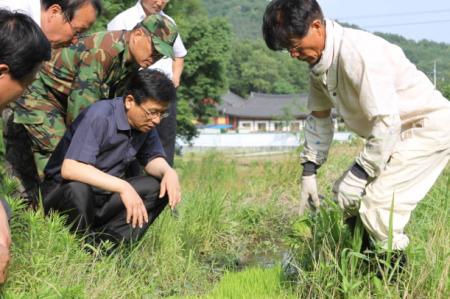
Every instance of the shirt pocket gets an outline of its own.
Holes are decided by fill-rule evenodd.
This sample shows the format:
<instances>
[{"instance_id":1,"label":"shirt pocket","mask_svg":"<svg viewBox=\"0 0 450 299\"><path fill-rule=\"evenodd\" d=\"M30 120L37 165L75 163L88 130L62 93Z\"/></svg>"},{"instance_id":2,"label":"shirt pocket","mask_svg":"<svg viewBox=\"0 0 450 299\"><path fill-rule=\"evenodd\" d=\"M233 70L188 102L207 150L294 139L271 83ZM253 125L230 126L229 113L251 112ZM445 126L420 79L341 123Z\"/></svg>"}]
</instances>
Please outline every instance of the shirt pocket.
<instances>
[{"instance_id":1,"label":"shirt pocket","mask_svg":"<svg viewBox=\"0 0 450 299\"><path fill-rule=\"evenodd\" d=\"M407 124L403 126L402 131L400 135L401 140L404 141L412 138L416 136L421 131L425 129L427 120L426 118L423 118Z\"/></svg>"}]
</instances>

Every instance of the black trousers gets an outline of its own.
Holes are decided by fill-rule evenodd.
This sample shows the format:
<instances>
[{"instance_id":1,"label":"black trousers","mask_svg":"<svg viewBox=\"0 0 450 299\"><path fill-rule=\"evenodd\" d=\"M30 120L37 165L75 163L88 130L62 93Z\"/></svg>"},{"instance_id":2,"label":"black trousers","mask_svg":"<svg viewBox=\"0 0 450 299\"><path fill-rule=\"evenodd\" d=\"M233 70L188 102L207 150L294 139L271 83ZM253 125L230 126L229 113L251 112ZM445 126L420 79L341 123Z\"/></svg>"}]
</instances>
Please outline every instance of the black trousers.
<instances>
[{"instance_id":1,"label":"black trousers","mask_svg":"<svg viewBox=\"0 0 450 299\"><path fill-rule=\"evenodd\" d=\"M8 115L5 113L4 119L3 136L6 150L5 155L5 169L7 174L15 179L18 185L14 195L23 198L28 205L34 208L37 204L38 194L38 187L40 182L33 156L31 142L30 138L25 128L22 124L15 124L13 121L13 115Z\"/></svg>"},{"instance_id":2,"label":"black trousers","mask_svg":"<svg viewBox=\"0 0 450 299\"><path fill-rule=\"evenodd\" d=\"M169 110L169 116L161 121L161 122L156 128L166 155L168 164L171 166L173 166L175 151L176 129L177 124L176 117L176 103L171 103Z\"/></svg>"},{"instance_id":3,"label":"black trousers","mask_svg":"<svg viewBox=\"0 0 450 299\"><path fill-rule=\"evenodd\" d=\"M147 210L149 222L144 224L142 228L137 227L133 229L131 225L126 223L126 209L118 193L109 193L80 182L70 181L65 182L60 185L50 189L48 182L44 190L53 190L44 197L44 209L46 214L53 210L67 216L67 224L71 226L71 230L78 233L87 234L94 237L95 241L110 240L116 243L123 241L125 242L138 241L144 235L148 228L159 215L168 203L167 196L159 199L160 182L152 176L139 176L127 180L141 197Z\"/></svg>"}]
</instances>

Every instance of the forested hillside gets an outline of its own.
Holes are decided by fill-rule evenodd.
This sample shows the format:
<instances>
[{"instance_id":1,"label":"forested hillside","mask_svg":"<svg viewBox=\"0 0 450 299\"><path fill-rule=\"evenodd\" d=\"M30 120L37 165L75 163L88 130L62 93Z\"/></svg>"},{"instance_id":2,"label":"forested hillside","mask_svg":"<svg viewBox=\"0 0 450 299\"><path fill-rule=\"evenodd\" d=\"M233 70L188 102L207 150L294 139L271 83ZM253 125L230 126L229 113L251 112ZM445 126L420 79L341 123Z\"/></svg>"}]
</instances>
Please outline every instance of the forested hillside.
<instances>
[{"instance_id":1,"label":"forested hillside","mask_svg":"<svg viewBox=\"0 0 450 299\"><path fill-rule=\"evenodd\" d=\"M231 89L245 95L250 90L242 86L248 86L253 92L256 88L260 91L265 92L269 89L273 92L290 92L293 88L299 91L304 91L305 86L302 81L298 86L292 86L294 79L289 76L296 75L295 72L283 70L280 66L271 64L273 61L277 61L286 68L291 69L295 63L290 63L273 52L265 51L263 42L249 42L249 40L261 40L261 29L262 16L268 0L230 0L226 1L216 0L202 0L210 16L217 16L224 17L229 20L234 34L235 44L239 44L248 43L247 47L253 47L253 55L243 55L238 52L247 48L241 45L238 50L233 46L232 65L257 65L258 63L248 61L248 58L253 58L257 56L260 63L268 63L261 66L261 70L256 73L255 79L265 81L262 83L255 82L249 83L245 83L246 79L236 76L237 73L232 70L230 79ZM450 95L449 89L450 81L450 44L440 43L424 40L417 42L413 40L409 40L401 36L392 34L376 33L391 42L397 44L404 50L407 57L423 71L433 80L434 76L433 71L435 61L436 63L436 79L438 87ZM280 80L271 78L281 76L290 73L281 87ZM271 66L272 70L263 70L267 65ZM265 84L262 84L266 81L272 82L270 87ZM246 61L240 61L241 57L245 57ZM300 67L303 71L307 68ZM266 76L263 73L271 73ZM300 79L295 78L296 82ZM259 55L254 54L258 52ZM305 78L305 76L299 76Z\"/></svg>"},{"instance_id":2,"label":"forested hillside","mask_svg":"<svg viewBox=\"0 0 450 299\"><path fill-rule=\"evenodd\" d=\"M203 0L205 6L210 16L220 17L224 17L228 19L237 38L261 38L261 25L262 15L268 2L267 0L229 0L225 1L217 0Z\"/></svg>"}]
</instances>

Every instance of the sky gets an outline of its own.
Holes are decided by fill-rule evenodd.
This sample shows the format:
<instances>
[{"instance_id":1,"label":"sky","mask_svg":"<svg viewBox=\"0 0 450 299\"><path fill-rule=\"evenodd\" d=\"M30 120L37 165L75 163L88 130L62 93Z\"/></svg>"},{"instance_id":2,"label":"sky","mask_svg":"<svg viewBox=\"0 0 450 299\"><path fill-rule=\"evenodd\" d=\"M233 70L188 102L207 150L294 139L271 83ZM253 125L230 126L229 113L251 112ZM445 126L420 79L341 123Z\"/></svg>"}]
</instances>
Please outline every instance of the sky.
<instances>
[{"instance_id":1,"label":"sky","mask_svg":"<svg viewBox=\"0 0 450 299\"><path fill-rule=\"evenodd\" d=\"M332 19L348 23L355 24L362 28L372 32L374 31L398 34L410 39L417 40L426 39L438 42L445 42L450 44L450 0L347 0L318 0L326 17Z\"/></svg>"}]
</instances>

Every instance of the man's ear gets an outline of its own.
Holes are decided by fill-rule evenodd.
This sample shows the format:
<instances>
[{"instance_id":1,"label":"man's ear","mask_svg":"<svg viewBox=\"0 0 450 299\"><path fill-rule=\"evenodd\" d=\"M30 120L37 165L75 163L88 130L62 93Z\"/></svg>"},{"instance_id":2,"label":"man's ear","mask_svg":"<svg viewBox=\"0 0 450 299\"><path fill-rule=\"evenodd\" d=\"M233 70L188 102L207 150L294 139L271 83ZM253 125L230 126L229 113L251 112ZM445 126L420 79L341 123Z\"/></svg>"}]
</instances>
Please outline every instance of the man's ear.
<instances>
[{"instance_id":1,"label":"man's ear","mask_svg":"<svg viewBox=\"0 0 450 299\"><path fill-rule=\"evenodd\" d=\"M0 64L0 78L2 78L6 75L10 73L10 69L8 65L4 64Z\"/></svg>"},{"instance_id":2,"label":"man's ear","mask_svg":"<svg viewBox=\"0 0 450 299\"><path fill-rule=\"evenodd\" d=\"M319 19L315 19L310 25L310 29L315 29L319 31L320 32L324 29L324 25L323 21Z\"/></svg>"},{"instance_id":3,"label":"man's ear","mask_svg":"<svg viewBox=\"0 0 450 299\"><path fill-rule=\"evenodd\" d=\"M140 38L145 35L144 30L143 28L135 28L137 29L133 30L133 35L134 37L138 37Z\"/></svg>"},{"instance_id":4,"label":"man's ear","mask_svg":"<svg viewBox=\"0 0 450 299\"><path fill-rule=\"evenodd\" d=\"M132 95L127 95L125 98L124 102L126 110L129 110L131 108L134 103L134 99Z\"/></svg>"},{"instance_id":5,"label":"man's ear","mask_svg":"<svg viewBox=\"0 0 450 299\"><path fill-rule=\"evenodd\" d=\"M47 8L46 11L50 13L52 16L57 14L61 14L63 12L61 6L58 4L53 4Z\"/></svg>"},{"instance_id":6,"label":"man's ear","mask_svg":"<svg viewBox=\"0 0 450 299\"><path fill-rule=\"evenodd\" d=\"M142 37L144 33L142 28L138 28L131 31L130 39L130 43L132 44L135 44Z\"/></svg>"}]
</instances>

